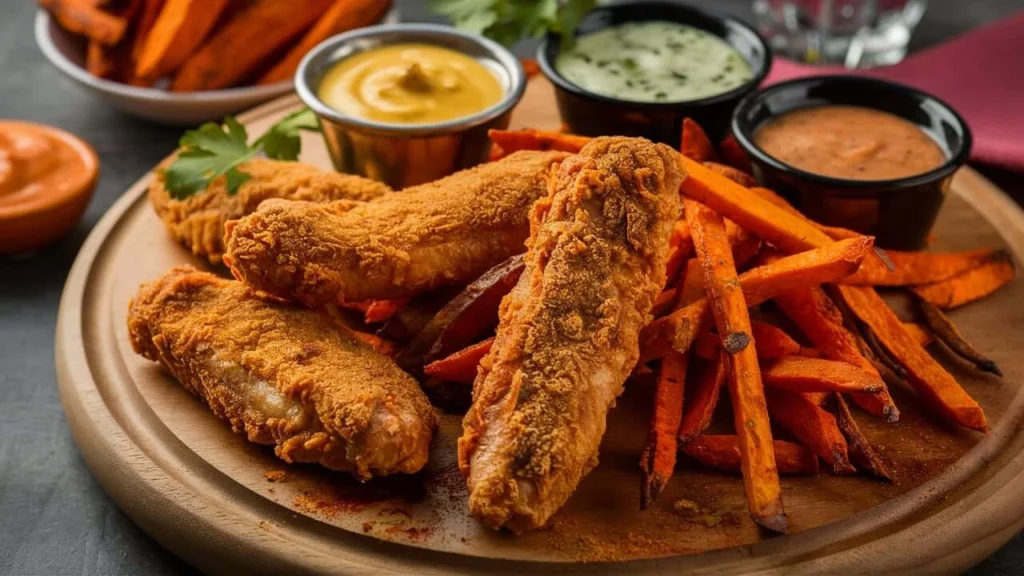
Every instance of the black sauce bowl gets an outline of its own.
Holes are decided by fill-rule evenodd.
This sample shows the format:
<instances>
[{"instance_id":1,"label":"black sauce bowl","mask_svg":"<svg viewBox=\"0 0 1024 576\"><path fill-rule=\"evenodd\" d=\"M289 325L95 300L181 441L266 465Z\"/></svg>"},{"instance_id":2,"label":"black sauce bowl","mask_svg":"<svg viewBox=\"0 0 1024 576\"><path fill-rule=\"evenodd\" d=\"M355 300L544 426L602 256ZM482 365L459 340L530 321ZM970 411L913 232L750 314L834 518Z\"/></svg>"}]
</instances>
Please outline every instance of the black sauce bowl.
<instances>
[{"instance_id":1,"label":"black sauce bowl","mask_svg":"<svg viewBox=\"0 0 1024 576\"><path fill-rule=\"evenodd\" d=\"M575 36L581 36L624 23L644 21L667 21L692 26L717 36L739 52L752 69L753 77L747 82L727 92L702 99L670 102L639 102L609 97L591 92L571 82L557 72L554 63L561 50L561 37L550 33L539 46L537 59L543 73L554 85L560 116L571 132L587 136L616 135L639 136L678 147L681 136L681 123L684 117L694 118L715 141L727 133L732 112L738 102L757 87L770 71L772 59L769 47L753 28L735 18L676 3L664 2L634 2L595 8L585 17L575 31Z\"/></svg>"},{"instance_id":2,"label":"black sauce bowl","mask_svg":"<svg viewBox=\"0 0 1024 576\"><path fill-rule=\"evenodd\" d=\"M731 128L737 140L751 159L754 175L762 184L779 192L810 218L823 224L842 227L875 236L877 246L901 250L916 250L923 246L947 194L954 174L967 160L971 151L972 137L968 125L954 109L939 99L913 88L891 82L856 76L817 76L783 82L761 90L744 99L734 111ZM947 160L937 168L917 175L890 180L854 180L835 178L809 172L788 165L769 155L755 144L754 133L767 121L794 110L831 104L866 107L890 113L917 125L943 149Z\"/></svg>"}]
</instances>

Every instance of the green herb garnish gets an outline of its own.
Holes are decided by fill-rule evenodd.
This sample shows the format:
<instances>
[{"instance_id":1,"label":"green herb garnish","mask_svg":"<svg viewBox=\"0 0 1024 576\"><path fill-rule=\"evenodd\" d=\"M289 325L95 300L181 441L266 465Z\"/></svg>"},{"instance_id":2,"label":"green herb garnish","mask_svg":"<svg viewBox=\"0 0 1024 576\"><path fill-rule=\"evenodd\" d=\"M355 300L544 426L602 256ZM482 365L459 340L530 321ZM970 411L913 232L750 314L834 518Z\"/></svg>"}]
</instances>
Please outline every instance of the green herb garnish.
<instances>
[{"instance_id":1,"label":"green herb garnish","mask_svg":"<svg viewBox=\"0 0 1024 576\"><path fill-rule=\"evenodd\" d=\"M197 129L187 131L180 140L181 150L173 162L164 172L164 183L171 197L179 200L184 199L206 188L212 180L222 175L226 177L226 188L229 195L233 195L251 177L238 169L241 164L258 155L262 154L269 158L283 160L296 160L301 150L301 140L298 134L303 130L319 131L319 125L315 115L309 108L304 108L285 117L249 146L247 130L233 117L227 117L221 125L212 122L204 124Z\"/></svg>"},{"instance_id":2,"label":"green herb garnish","mask_svg":"<svg viewBox=\"0 0 1024 576\"><path fill-rule=\"evenodd\" d=\"M522 39L539 37L550 31L562 35L563 47L572 42L572 34L585 14L595 7L598 0L431 0L430 5L433 11L451 19L455 26L464 31L484 35L506 46L510 46Z\"/></svg>"}]
</instances>

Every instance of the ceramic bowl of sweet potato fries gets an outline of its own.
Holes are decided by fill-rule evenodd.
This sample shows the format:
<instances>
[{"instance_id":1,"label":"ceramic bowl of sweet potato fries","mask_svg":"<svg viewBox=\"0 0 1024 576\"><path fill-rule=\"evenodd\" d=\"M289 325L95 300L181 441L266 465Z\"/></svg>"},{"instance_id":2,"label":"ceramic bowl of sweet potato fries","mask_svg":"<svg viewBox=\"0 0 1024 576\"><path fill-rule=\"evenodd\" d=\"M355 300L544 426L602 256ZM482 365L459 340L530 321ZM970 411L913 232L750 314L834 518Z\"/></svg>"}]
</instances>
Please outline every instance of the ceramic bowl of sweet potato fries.
<instances>
[{"instance_id":1,"label":"ceramic bowl of sweet potato fries","mask_svg":"<svg viewBox=\"0 0 1024 576\"><path fill-rule=\"evenodd\" d=\"M338 33L398 18L389 0L282 2L275 0L212 1L170 0L39 0L40 8L35 21L35 36L39 47L49 61L78 84L131 115L164 124L189 125L222 118L292 91L294 73L302 57L321 40Z\"/></svg>"}]
</instances>

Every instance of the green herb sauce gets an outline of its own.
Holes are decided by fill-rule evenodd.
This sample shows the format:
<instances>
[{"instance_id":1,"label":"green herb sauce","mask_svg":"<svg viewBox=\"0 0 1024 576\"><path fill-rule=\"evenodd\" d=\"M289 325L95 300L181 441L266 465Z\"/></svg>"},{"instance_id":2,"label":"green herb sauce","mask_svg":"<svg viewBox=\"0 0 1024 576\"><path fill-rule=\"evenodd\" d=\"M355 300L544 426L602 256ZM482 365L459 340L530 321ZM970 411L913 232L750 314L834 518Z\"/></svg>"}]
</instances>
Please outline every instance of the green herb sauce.
<instances>
[{"instance_id":1,"label":"green herb sauce","mask_svg":"<svg viewBox=\"0 0 1024 576\"><path fill-rule=\"evenodd\" d=\"M591 92L620 99L645 102L675 102L695 100L725 93L749 81L753 76L750 66L738 52L721 39L698 28L666 21L649 21L622 24L577 38L574 48L559 55L555 63L556 70L569 81Z\"/></svg>"}]
</instances>

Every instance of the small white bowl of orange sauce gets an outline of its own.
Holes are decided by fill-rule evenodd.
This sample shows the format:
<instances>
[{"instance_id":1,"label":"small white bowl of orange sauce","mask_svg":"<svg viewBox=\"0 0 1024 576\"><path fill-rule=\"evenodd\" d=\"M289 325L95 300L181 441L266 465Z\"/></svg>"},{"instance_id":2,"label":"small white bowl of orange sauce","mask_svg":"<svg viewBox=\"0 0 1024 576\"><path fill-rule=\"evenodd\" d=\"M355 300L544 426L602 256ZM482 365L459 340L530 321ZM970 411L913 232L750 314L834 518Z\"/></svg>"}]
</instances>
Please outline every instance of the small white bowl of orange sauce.
<instances>
[{"instance_id":1,"label":"small white bowl of orange sauce","mask_svg":"<svg viewBox=\"0 0 1024 576\"><path fill-rule=\"evenodd\" d=\"M0 121L0 254L13 254L33 251L65 236L76 224L86 209L95 187L99 171L99 161L95 152L88 144L71 134L45 125L14 121Z\"/></svg>"}]
</instances>

